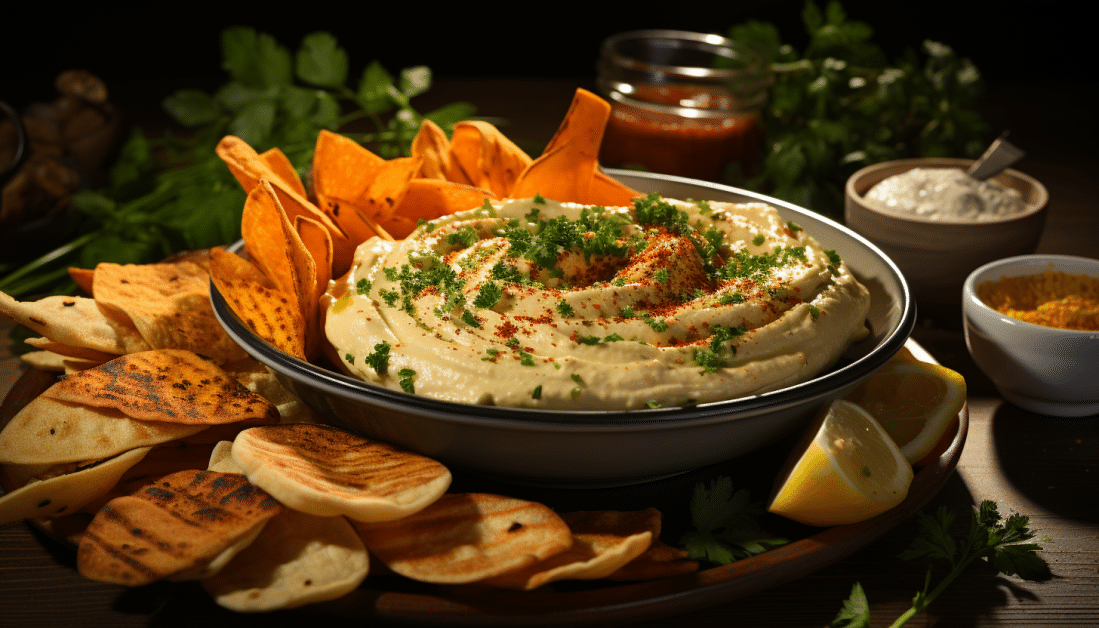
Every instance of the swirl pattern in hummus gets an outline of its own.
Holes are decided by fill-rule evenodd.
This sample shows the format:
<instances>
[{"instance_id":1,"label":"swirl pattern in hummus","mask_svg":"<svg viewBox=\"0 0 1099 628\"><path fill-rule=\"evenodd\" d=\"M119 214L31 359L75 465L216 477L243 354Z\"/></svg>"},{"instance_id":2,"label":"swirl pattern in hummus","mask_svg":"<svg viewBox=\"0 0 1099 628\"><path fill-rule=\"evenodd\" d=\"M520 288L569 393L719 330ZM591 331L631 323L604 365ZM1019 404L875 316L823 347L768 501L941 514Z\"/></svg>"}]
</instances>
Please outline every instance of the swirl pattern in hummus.
<instances>
[{"instance_id":1,"label":"swirl pattern in hummus","mask_svg":"<svg viewBox=\"0 0 1099 628\"><path fill-rule=\"evenodd\" d=\"M370 382L448 401L518 407L619 410L710 402L752 395L805 381L832 365L851 342L863 337L870 296L837 256L767 205L676 201L651 196L628 208L600 208L535 199L511 200L448 216L423 225L402 242L371 240L359 246L352 271L333 288L324 328L337 358L348 371Z\"/></svg>"}]
</instances>

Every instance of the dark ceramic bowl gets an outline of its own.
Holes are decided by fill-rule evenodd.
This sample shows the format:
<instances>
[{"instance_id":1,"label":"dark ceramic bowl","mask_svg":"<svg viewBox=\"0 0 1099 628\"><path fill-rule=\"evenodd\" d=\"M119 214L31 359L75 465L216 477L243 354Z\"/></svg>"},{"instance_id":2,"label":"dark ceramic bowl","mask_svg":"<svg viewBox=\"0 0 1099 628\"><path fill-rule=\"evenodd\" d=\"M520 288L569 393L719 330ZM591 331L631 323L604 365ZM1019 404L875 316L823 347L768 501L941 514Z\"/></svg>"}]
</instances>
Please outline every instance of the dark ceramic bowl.
<instances>
[{"instance_id":1,"label":"dark ceramic bowl","mask_svg":"<svg viewBox=\"0 0 1099 628\"><path fill-rule=\"evenodd\" d=\"M234 316L215 286L211 286L213 309L228 333L308 404L334 422L359 433L416 451L459 469L512 482L554 486L589 487L627 485L687 471L749 453L802 427L822 404L847 393L901 349L913 329L915 315L907 284L894 264L876 247L843 226L809 211L769 197L726 186L670 176L610 170L611 176L641 192L656 192L669 198L770 203L785 219L798 223L827 249L834 249L871 293L870 336L851 347L844 359L831 369L804 383L749 397L688 407L627 411L549 411L453 403L391 390L288 356L258 338Z\"/></svg>"}]
</instances>

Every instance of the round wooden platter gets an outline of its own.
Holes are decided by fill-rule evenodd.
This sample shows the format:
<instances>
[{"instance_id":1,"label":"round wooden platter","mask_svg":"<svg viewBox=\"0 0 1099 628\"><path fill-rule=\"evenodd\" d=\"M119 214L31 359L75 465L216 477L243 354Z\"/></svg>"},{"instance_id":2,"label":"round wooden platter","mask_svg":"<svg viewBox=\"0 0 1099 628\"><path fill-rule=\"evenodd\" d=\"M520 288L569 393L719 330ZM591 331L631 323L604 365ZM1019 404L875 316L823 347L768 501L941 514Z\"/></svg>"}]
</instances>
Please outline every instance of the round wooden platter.
<instances>
[{"instance_id":1,"label":"round wooden platter","mask_svg":"<svg viewBox=\"0 0 1099 628\"><path fill-rule=\"evenodd\" d=\"M705 568L691 574L635 583L617 583L608 581L554 583L529 593L477 586L440 586L415 583L394 575L370 576L357 590L337 600L313 605L298 611L322 617L447 626L490 626L494 625L559 626L603 625L667 617L740 598L807 575L856 553L920 510L946 483L958 463L968 432L968 410L964 406L958 416L957 429L948 448L932 463L918 470L905 500L892 510L860 523L822 529L803 526L766 514L761 525L769 532L792 540L788 545L723 566ZM736 460L643 485L613 489L549 489L506 484L456 472L453 490L493 492L540 501L559 511L658 507L664 514L663 540L673 546L689 527L689 507L694 485L728 474L736 486L750 491L754 502L764 499L790 445L788 439ZM32 370L23 375L0 406L0 427L55 380L53 374ZM179 587L180 597L195 596L194 587L169 582L158 594L172 594L172 587ZM910 340L907 346L918 359L934 361L922 347Z\"/></svg>"}]
</instances>

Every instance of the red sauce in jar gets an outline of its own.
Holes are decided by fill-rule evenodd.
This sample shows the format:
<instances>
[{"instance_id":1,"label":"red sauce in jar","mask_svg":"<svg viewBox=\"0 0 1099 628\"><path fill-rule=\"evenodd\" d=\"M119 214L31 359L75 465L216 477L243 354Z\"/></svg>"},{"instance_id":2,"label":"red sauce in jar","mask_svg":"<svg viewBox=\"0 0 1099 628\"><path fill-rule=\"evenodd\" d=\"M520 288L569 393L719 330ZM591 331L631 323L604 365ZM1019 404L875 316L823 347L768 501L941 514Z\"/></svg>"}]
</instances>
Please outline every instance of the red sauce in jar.
<instances>
[{"instance_id":1,"label":"red sauce in jar","mask_svg":"<svg viewBox=\"0 0 1099 628\"><path fill-rule=\"evenodd\" d=\"M640 167L653 172L717 181L722 181L727 164L738 162L746 174L750 174L762 145L762 137L757 114L753 112L737 112L731 95L724 91L702 86L680 85L639 85L632 97L638 101L688 109L700 117L690 117L612 100L612 111L601 146L600 163L613 167Z\"/></svg>"}]
</instances>

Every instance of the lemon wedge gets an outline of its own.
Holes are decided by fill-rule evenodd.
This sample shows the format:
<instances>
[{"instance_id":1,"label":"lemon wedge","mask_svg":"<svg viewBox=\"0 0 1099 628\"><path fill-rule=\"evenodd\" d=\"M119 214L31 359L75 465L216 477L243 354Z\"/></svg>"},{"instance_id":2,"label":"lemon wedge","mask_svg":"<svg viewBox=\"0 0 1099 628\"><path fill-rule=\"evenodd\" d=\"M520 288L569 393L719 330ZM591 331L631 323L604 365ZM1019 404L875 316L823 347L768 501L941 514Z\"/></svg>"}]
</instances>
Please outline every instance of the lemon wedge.
<instances>
[{"instance_id":1,"label":"lemon wedge","mask_svg":"<svg viewBox=\"0 0 1099 628\"><path fill-rule=\"evenodd\" d=\"M830 402L804 436L786 463L768 510L802 523L817 526L841 525L863 521L888 510L904 500L913 479L912 467L884 428L865 410L852 402L840 399Z\"/></svg>"},{"instance_id":2,"label":"lemon wedge","mask_svg":"<svg viewBox=\"0 0 1099 628\"><path fill-rule=\"evenodd\" d=\"M884 428L910 463L921 465L938 447L951 430L966 400L966 382L960 374L941 365L903 358L895 358L866 379L845 398L867 410Z\"/></svg>"}]
</instances>

